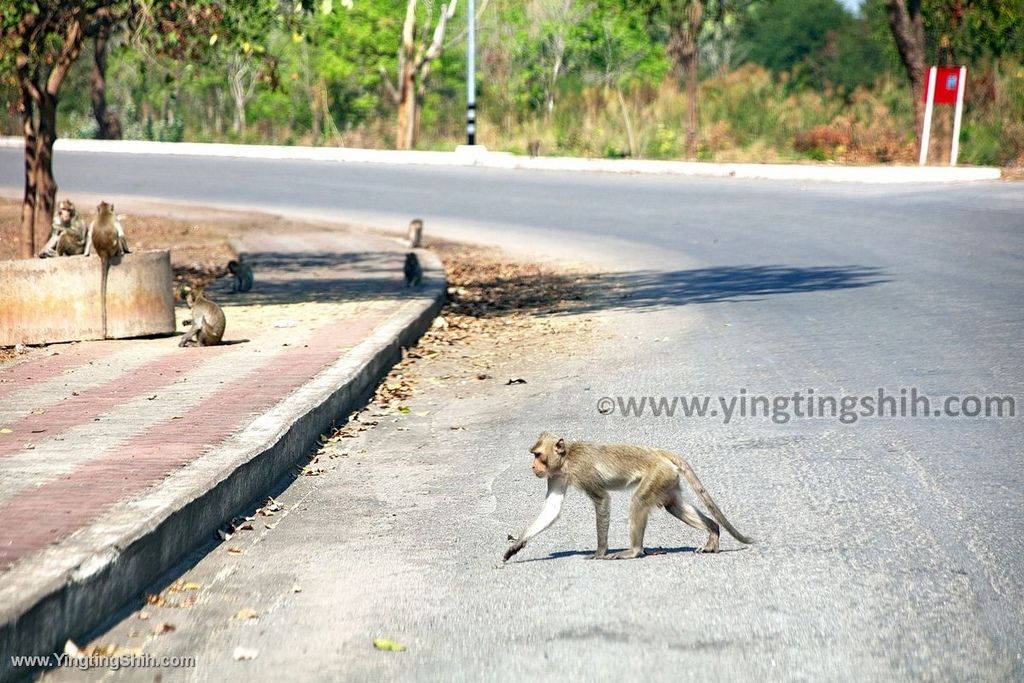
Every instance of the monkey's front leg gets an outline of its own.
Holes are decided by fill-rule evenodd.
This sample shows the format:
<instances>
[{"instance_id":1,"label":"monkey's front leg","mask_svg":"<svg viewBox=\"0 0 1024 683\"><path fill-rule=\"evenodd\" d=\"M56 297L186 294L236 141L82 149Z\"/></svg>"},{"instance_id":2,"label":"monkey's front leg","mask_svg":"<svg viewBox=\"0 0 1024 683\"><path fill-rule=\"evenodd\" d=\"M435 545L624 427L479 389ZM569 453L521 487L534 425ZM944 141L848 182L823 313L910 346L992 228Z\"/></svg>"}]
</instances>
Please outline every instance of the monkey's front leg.
<instances>
[{"instance_id":1,"label":"monkey's front leg","mask_svg":"<svg viewBox=\"0 0 1024 683\"><path fill-rule=\"evenodd\" d=\"M548 528L558 519L569 481L562 477L550 477L548 481L548 489L543 509L537 518L528 528L506 551L503 557L503 561L507 561L526 546L530 539Z\"/></svg>"},{"instance_id":2,"label":"monkey's front leg","mask_svg":"<svg viewBox=\"0 0 1024 683\"><path fill-rule=\"evenodd\" d=\"M188 346L189 342L195 340L197 345L199 345L198 338L202 325L202 319L196 320L189 321L192 326L179 342L179 347L183 347Z\"/></svg>"},{"instance_id":3,"label":"monkey's front leg","mask_svg":"<svg viewBox=\"0 0 1024 683\"><path fill-rule=\"evenodd\" d=\"M54 257L58 255L56 249L57 244L61 235L61 231L56 222L52 229L50 238L39 253L38 256L42 258Z\"/></svg>"},{"instance_id":4,"label":"monkey's front leg","mask_svg":"<svg viewBox=\"0 0 1024 683\"><path fill-rule=\"evenodd\" d=\"M601 559L606 557L608 548L608 533L610 521L610 514L611 500L609 495L605 494L600 496L592 497L595 506L596 516L597 538L597 548L594 554L586 557L585 559Z\"/></svg>"}]
</instances>

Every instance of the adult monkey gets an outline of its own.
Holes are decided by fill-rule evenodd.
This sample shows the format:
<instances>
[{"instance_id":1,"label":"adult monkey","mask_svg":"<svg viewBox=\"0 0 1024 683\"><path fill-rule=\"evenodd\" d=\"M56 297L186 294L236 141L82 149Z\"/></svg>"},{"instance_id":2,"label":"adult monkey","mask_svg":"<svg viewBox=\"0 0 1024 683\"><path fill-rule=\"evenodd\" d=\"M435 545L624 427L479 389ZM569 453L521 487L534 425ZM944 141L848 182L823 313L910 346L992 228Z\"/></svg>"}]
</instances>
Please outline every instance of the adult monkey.
<instances>
[{"instance_id":1,"label":"adult monkey","mask_svg":"<svg viewBox=\"0 0 1024 683\"><path fill-rule=\"evenodd\" d=\"M504 554L505 562L524 548L529 540L549 527L558 519L567 488L572 485L580 489L593 501L596 511L598 544L593 558L630 559L645 555L643 541L650 509L663 506L669 513L691 526L709 532L708 540L699 553L719 552L719 524L739 541L749 544L754 541L736 530L716 505L686 461L669 451L634 445L611 445L583 442L570 442L544 431L530 450L534 458L531 466L535 476L548 479L548 490L544 507L538 517ZM636 486L630 506L630 548L609 556L607 539L610 517L610 491ZM711 513L711 517L682 500L680 476L684 477Z\"/></svg>"},{"instance_id":2,"label":"adult monkey","mask_svg":"<svg viewBox=\"0 0 1024 683\"><path fill-rule=\"evenodd\" d=\"M82 255L85 251L87 234L87 227L79 215L73 202L65 198L59 203L57 212L54 217L50 238L38 255L41 258L61 256Z\"/></svg>"}]
</instances>

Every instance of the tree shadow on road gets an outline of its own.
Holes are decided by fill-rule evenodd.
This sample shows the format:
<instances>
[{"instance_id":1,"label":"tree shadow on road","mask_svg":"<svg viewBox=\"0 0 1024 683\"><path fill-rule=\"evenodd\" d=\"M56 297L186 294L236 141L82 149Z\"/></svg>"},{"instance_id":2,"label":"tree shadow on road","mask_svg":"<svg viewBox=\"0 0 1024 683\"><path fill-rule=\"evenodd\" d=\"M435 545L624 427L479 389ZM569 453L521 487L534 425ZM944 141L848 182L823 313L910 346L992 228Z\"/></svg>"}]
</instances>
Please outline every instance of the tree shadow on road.
<instances>
[{"instance_id":1,"label":"tree shadow on road","mask_svg":"<svg viewBox=\"0 0 1024 683\"><path fill-rule=\"evenodd\" d=\"M861 288L889 282L879 268L858 265L806 267L775 265L741 265L671 271L643 271L600 273L568 273L548 267L540 267L521 273L498 270L466 273L457 288L457 295L453 304L460 312L477 317L494 317L516 313L576 314L610 310L640 310L725 302L750 302L785 294L818 293Z\"/></svg>"},{"instance_id":2,"label":"tree shadow on road","mask_svg":"<svg viewBox=\"0 0 1024 683\"><path fill-rule=\"evenodd\" d=\"M403 276L404 253L387 251L338 253L301 251L297 252L258 252L245 257L255 273L252 291L236 293L231 292L232 280L230 276L220 278L209 286L207 292L222 306L276 305L311 302L324 303L344 303L396 297L405 294L415 296L421 289L405 287Z\"/></svg>"},{"instance_id":3,"label":"tree shadow on road","mask_svg":"<svg viewBox=\"0 0 1024 683\"><path fill-rule=\"evenodd\" d=\"M725 302L758 301L770 296L860 288L889 282L878 268L854 265L842 266L796 267L778 265L750 266L744 265L673 271L647 271L599 275L593 285L598 289L594 305L598 308L624 308L629 309Z\"/></svg>"}]
</instances>

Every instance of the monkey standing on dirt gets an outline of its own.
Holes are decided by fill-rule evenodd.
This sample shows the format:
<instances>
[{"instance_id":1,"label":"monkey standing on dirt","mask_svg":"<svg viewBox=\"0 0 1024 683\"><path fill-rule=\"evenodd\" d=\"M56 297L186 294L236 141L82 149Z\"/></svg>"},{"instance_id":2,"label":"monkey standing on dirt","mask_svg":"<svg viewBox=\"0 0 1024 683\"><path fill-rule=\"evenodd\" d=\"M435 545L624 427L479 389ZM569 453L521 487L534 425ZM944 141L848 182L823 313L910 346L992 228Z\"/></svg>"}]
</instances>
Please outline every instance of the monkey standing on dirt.
<instances>
[{"instance_id":1,"label":"monkey standing on dirt","mask_svg":"<svg viewBox=\"0 0 1024 683\"><path fill-rule=\"evenodd\" d=\"M592 558L627 559L642 557L644 553L644 534L651 509L661 507L684 523L709 533L708 540L699 553L719 552L719 524L740 542L749 544L754 541L738 532L721 512L686 461L669 451L633 445L610 445L582 442L570 442L544 431L530 450L533 457L532 469L536 477L547 477L548 489L545 504L539 516L504 554L505 562L524 548L529 540L549 527L558 518L566 491L570 484L582 490L595 504L597 523L597 549ZM629 512L630 548L608 556L608 530L610 518L610 491L635 486ZM711 513L711 517L683 501L679 475L684 477Z\"/></svg>"},{"instance_id":2,"label":"monkey standing on dirt","mask_svg":"<svg viewBox=\"0 0 1024 683\"><path fill-rule=\"evenodd\" d=\"M58 204L58 211L53 220L51 235L48 241L38 255L41 258L60 256L82 255L85 251L86 245L87 228L79 216L75 204L66 198Z\"/></svg>"},{"instance_id":3,"label":"monkey standing on dirt","mask_svg":"<svg viewBox=\"0 0 1024 683\"><path fill-rule=\"evenodd\" d=\"M416 254L412 252L407 252L403 269L405 282L407 287L413 286L417 287L421 284L423 274L422 267Z\"/></svg>"},{"instance_id":4,"label":"monkey standing on dirt","mask_svg":"<svg viewBox=\"0 0 1024 683\"><path fill-rule=\"evenodd\" d=\"M206 297L204 289L196 289L188 292L186 296L186 303L190 307L192 317L190 321L185 321L185 324L191 324L190 328L179 342L179 347L184 347L193 342L198 346L210 346L219 344L222 340L226 325L226 319L222 309L215 303Z\"/></svg>"},{"instance_id":5,"label":"monkey standing on dirt","mask_svg":"<svg viewBox=\"0 0 1024 683\"><path fill-rule=\"evenodd\" d=\"M412 220L408 226L407 235L409 248L419 248L422 246L423 226L423 221L417 218Z\"/></svg>"},{"instance_id":6,"label":"monkey standing on dirt","mask_svg":"<svg viewBox=\"0 0 1024 683\"><path fill-rule=\"evenodd\" d=\"M254 278L251 266L239 255L238 260L232 260L228 262L228 270L233 277L232 292L247 292L252 289Z\"/></svg>"}]
</instances>

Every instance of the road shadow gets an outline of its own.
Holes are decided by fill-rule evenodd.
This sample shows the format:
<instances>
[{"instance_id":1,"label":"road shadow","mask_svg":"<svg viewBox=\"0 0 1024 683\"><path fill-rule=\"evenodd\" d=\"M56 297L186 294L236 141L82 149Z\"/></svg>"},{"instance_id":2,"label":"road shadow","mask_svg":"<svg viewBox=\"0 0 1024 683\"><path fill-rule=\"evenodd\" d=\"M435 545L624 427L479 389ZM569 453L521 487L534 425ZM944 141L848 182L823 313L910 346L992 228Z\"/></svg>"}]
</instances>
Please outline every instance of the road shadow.
<instances>
[{"instance_id":1,"label":"road shadow","mask_svg":"<svg viewBox=\"0 0 1024 683\"><path fill-rule=\"evenodd\" d=\"M643 310L725 302L752 302L779 295L830 292L874 286L891 281L879 268L859 265L804 267L777 265L740 265L672 271L639 271L585 274L561 273L550 269L521 277L498 277L474 280L464 296L467 312L482 317L495 317L524 311L546 314L575 314L614 310Z\"/></svg>"},{"instance_id":2,"label":"road shadow","mask_svg":"<svg viewBox=\"0 0 1024 683\"><path fill-rule=\"evenodd\" d=\"M594 550L572 550L551 552L548 556L510 560L510 563L519 562L523 563L548 561L575 557L583 559L593 555ZM653 556L695 553L697 549L695 546L680 546L678 547L649 547L645 549L645 556L649 557ZM721 548L718 554L747 551L748 545L736 548ZM612 554L626 548L609 549L608 553Z\"/></svg>"},{"instance_id":3,"label":"road shadow","mask_svg":"<svg viewBox=\"0 0 1024 683\"><path fill-rule=\"evenodd\" d=\"M661 272L657 271L601 275L594 284L599 290L596 305L601 307L644 308L727 302L756 301L776 295L831 291L866 287L888 282L879 268L855 265L839 266L799 267L776 265L753 266L743 265Z\"/></svg>"},{"instance_id":4,"label":"road shadow","mask_svg":"<svg viewBox=\"0 0 1024 683\"><path fill-rule=\"evenodd\" d=\"M232 292L233 279L230 275L219 278L207 287L207 294L222 306L276 305L312 302L323 303L345 303L397 297L404 295L414 296L423 288L409 288L405 286L403 276L404 253L387 251L338 253L301 251L297 252L262 252L246 254L246 260L253 269L255 283L249 292Z\"/></svg>"}]
</instances>

